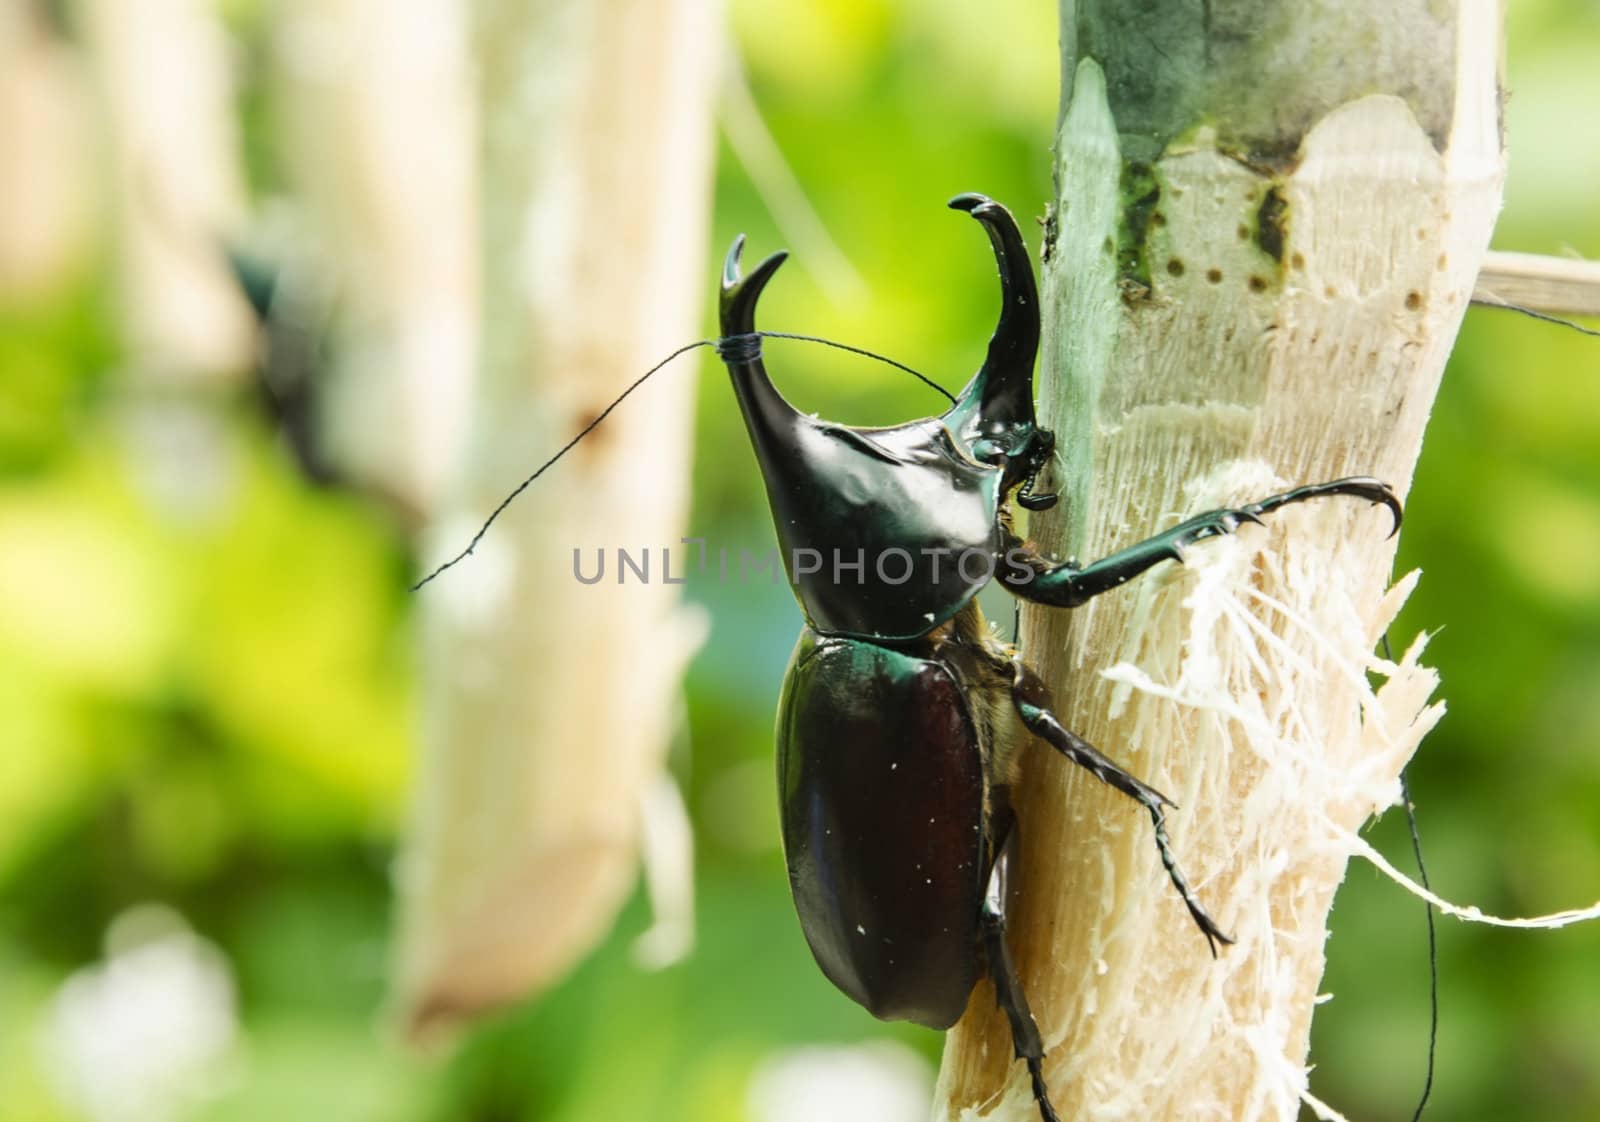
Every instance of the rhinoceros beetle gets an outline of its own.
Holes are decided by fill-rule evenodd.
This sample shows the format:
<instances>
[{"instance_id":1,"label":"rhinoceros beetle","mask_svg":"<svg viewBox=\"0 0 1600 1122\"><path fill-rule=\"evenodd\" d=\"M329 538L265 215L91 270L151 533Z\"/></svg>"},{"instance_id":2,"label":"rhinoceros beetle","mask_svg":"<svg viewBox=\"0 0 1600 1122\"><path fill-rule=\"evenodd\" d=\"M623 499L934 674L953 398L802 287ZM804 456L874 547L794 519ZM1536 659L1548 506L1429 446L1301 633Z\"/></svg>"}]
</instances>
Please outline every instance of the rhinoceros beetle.
<instances>
[{"instance_id":1,"label":"rhinoceros beetle","mask_svg":"<svg viewBox=\"0 0 1600 1122\"><path fill-rule=\"evenodd\" d=\"M1021 743L1034 736L1146 809L1165 872L1211 948L1231 941L1198 902L1173 857L1163 817L1172 802L1074 734L1055 716L1049 690L1016 651L994 638L974 599L982 586L997 578L1017 597L1049 606L1075 607L1206 540L1293 502L1346 494L1389 506L1398 530L1402 507L1390 487L1372 477L1352 477L1299 488L1240 507L1204 513L1093 564L1054 563L1016 534L1008 504L1042 510L1056 499L1032 490L1053 454L1054 436L1035 421L1033 373L1041 322L1031 262L1014 219L1004 207L979 194L963 194L948 204L981 222L992 243L1001 276L1002 308L984 363L944 414L887 428L854 428L802 414L781 397L765 371L755 319L756 301L787 255L777 252L741 276L742 237L734 241L722 273L718 351L728 369L764 479L786 569L806 622L787 671L777 714L777 759L783 842L793 897L809 947L827 978L877 1017L946 1029L958 1019L980 974L990 975L1044 1120L1058 1122L1042 1077L1043 1045L1005 938L1005 871L1018 842L1009 792Z\"/></svg>"},{"instance_id":2,"label":"rhinoceros beetle","mask_svg":"<svg viewBox=\"0 0 1600 1122\"><path fill-rule=\"evenodd\" d=\"M777 759L783 842L793 897L808 944L827 978L877 1017L946 1029L959 1018L980 975L989 974L1045 1122L1058 1122L1042 1074L1043 1045L1005 940L1006 872L1019 844L1009 793L1021 744L1036 737L1146 809L1165 872L1211 948L1231 941L1196 899L1175 861L1164 823L1170 801L1062 725L1046 686L1016 651L994 638L974 598L996 578L1019 599L1073 608L1167 560L1183 561L1183 549L1292 503L1333 495L1352 495L1390 508L1398 531L1402 505L1387 484L1366 476L1301 487L1236 508L1206 512L1089 565L1053 562L1016 534L1008 504L1047 510L1057 497L1033 490L1054 451L1054 434L1036 424L1032 380L1041 324L1031 263L1014 218L982 194L963 194L949 203L980 221L994 246L1003 303L985 362L944 414L886 428L855 428L801 414L775 390L760 355L763 337L805 339L900 364L827 339L756 330L755 304L787 254L775 253L741 276L742 236L726 256L721 283L719 340L690 342L651 368L500 502L464 549L412 586L416 591L473 553L500 513L651 376L688 350L714 345L726 365L763 475L786 569L806 621L786 674L777 717Z\"/></svg>"}]
</instances>

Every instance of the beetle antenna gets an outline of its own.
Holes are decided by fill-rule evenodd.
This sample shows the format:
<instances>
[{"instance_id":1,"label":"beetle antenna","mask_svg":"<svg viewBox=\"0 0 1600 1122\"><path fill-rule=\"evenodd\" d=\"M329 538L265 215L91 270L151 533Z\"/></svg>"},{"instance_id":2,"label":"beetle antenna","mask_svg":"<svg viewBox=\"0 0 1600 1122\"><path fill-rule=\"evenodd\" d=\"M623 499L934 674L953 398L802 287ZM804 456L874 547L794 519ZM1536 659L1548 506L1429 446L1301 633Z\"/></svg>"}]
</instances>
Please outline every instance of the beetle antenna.
<instances>
[{"instance_id":1,"label":"beetle antenna","mask_svg":"<svg viewBox=\"0 0 1600 1122\"><path fill-rule=\"evenodd\" d=\"M495 520L516 498L594 429L624 400L652 376L680 356L700 347L717 346L726 340L706 340L702 339L685 345L674 351L634 381L559 450L512 490L493 510L463 550L437 567L410 587L414 593L446 571L473 554ZM821 337L783 332L758 331L744 337L789 339L821 344L882 362L912 375L954 403L955 399L950 393L927 376L904 364L875 352Z\"/></svg>"}]
</instances>

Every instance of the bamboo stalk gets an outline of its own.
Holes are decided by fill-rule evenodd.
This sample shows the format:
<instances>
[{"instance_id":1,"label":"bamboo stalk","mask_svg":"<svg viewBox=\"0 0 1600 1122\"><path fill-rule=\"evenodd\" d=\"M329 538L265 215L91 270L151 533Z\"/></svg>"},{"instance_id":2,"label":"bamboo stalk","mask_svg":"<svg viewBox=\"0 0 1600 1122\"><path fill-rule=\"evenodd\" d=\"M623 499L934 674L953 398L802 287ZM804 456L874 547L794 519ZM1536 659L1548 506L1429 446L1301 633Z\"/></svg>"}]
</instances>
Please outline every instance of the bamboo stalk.
<instances>
[{"instance_id":1,"label":"bamboo stalk","mask_svg":"<svg viewBox=\"0 0 1600 1122\"><path fill-rule=\"evenodd\" d=\"M132 5L118 0L84 0L77 11L101 98L109 158L107 179L114 197L122 329L130 354L134 383L146 389L199 389L236 380L252 361L256 327L224 255L224 241L241 224L245 202L226 35L215 13L201 0L150 0Z\"/></svg>"},{"instance_id":2,"label":"bamboo stalk","mask_svg":"<svg viewBox=\"0 0 1600 1122\"><path fill-rule=\"evenodd\" d=\"M1491 251L1487 255L1473 293L1474 301L1492 305L1512 305L1551 315L1600 316L1600 262L1505 251Z\"/></svg>"},{"instance_id":3,"label":"bamboo stalk","mask_svg":"<svg viewBox=\"0 0 1600 1122\"><path fill-rule=\"evenodd\" d=\"M1487 247L1500 196L1499 17L1495 0L1318 3L1148 4L1136 12L1108 0L1062 4L1065 93L1057 143L1056 231L1044 275L1043 419L1059 435L1061 508L1034 524L1035 538L1062 557L1096 558L1197 512L1344 475L1371 474L1408 489L1434 393ZM1443 707L1427 703L1436 678L1417 662L1420 642L1392 666L1372 654L1415 578L1387 588L1395 547L1386 513L1347 499L1288 509L1074 612L1024 610L1022 650L1053 685L1064 722L1182 805L1168 816L1180 865L1236 943L1215 962L1161 873L1145 821L1127 801L1034 744L1015 794L1023 840L1009 935L1047 1050L1047 1083L1062 1118L1293 1120L1306 1093L1307 1050L1331 903L1351 851L1351 832L1398 797L1397 774ZM949 1037L934 1116L1016 1121L1038 1116L987 983Z\"/></svg>"},{"instance_id":4,"label":"bamboo stalk","mask_svg":"<svg viewBox=\"0 0 1600 1122\"><path fill-rule=\"evenodd\" d=\"M0 176L0 304L22 303L52 291L83 259L92 234L91 122L81 62L68 45L50 33L39 5L9 4L0 9L0 132L8 148L4 174Z\"/></svg>"},{"instance_id":5,"label":"bamboo stalk","mask_svg":"<svg viewBox=\"0 0 1600 1122\"><path fill-rule=\"evenodd\" d=\"M396 6L383 0L283 0L276 25L277 113L286 163L313 227L316 257L313 273L337 290L339 348L319 392L329 405L318 418L319 436L344 473L384 495L414 524L434 514L461 461L475 377L479 280L475 122L464 14L453 0L423 0Z\"/></svg>"},{"instance_id":6,"label":"bamboo stalk","mask_svg":"<svg viewBox=\"0 0 1600 1122\"><path fill-rule=\"evenodd\" d=\"M535 992L559 976L607 932L638 871L641 809L662 773L683 670L704 626L663 579L661 547L677 544L686 519L694 378L683 367L653 379L501 520L474 557L467 580L436 580L424 593L424 755L401 881L404 899L396 989L402 1018L413 1033L430 1033ZM481 109L483 328L475 422L464 478L424 555L442 559L460 547L531 463L584 427L639 374L694 334L704 297L713 97L721 48L719 6L702 0L562 0L538 5L482 0L472 6ZM574 555L621 548L653 554L650 582L580 584L574 577ZM673 561L679 580L687 567L681 551Z\"/></svg>"}]
</instances>

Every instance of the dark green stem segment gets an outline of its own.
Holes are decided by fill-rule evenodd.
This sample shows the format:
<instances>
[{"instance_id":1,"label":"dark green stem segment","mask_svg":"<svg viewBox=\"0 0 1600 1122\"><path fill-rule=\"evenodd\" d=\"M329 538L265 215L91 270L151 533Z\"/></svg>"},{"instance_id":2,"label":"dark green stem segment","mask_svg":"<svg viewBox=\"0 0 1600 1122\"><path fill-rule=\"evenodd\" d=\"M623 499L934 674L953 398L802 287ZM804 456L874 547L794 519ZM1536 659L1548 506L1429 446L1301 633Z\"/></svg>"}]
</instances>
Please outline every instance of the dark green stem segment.
<instances>
[{"instance_id":1,"label":"dark green stem segment","mask_svg":"<svg viewBox=\"0 0 1600 1122\"><path fill-rule=\"evenodd\" d=\"M1093 58L1103 70L1125 160L1153 164L1175 139L1202 126L1213 126L1221 149L1262 170L1285 171L1293 167L1304 134L1337 105L1371 94L1389 94L1403 98L1441 152L1452 122L1457 20L1454 7L1423 0L1345 0L1334 6L1323 0L1187 0L1082 0L1063 6L1063 73L1072 74L1081 58ZM1071 97L1071 81L1063 84L1063 115Z\"/></svg>"}]
</instances>

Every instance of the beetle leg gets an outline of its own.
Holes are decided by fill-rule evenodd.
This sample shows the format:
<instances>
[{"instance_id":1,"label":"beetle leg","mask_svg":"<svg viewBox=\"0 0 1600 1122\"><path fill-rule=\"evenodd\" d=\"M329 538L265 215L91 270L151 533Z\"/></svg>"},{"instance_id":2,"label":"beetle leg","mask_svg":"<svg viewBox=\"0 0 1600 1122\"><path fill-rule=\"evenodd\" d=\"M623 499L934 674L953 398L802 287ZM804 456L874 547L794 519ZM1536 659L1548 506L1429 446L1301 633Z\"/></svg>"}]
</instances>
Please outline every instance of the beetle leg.
<instances>
[{"instance_id":1,"label":"beetle leg","mask_svg":"<svg viewBox=\"0 0 1600 1122\"><path fill-rule=\"evenodd\" d=\"M1207 512L1193 517L1163 533L1081 568L1074 563L1054 564L1024 549L1021 558L1024 564L1007 564L998 575L1014 595L1053 606L1075 607L1100 594L1121 585L1165 560L1183 561L1183 548L1206 539L1229 534L1246 522L1260 524L1260 516L1291 504L1333 495L1353 495L1389 507L1395 521L1391 535L1399 529L1403 509L1389 486L1372 477L1349 477L1325 483L1303 486L1244 506Z\"/></svg>"},{"instance_id":2,"label":"beetle leg","mask_svg":"<svg viewBox=\"0 0 1600 1122\"><path fill-rule=\"evenodd\" d=\"M1035 1098L1044 1122L1060 1122L1050 1101L1042 1072L1043 1046L1039 1030L1026 1000L1016 968L1005 939L1005 916L1004 909L1007 856L1002 854L992 873L981 916L981 935L998 1006L1006 1015L1011 1029L1015 1056L1026 1064ZM1014 844L1014 833L1005 848Z\"/></svg>"},{"instance_id":3,"label":"beetle leg","mask_svg":"<svg viewBox=\"0 0 1600 1122\"><path fill-rule=\"evenodd\" d=\"M1098 779L1140 803L1149 813L1153 822L1155 839L1162 863L1193 919L1208 941L1213 957L1217 954L1216 942L1232 945L1234 940L1222 931L1197 900L1176 862L1165 827L1165 808L1177 808L1170 799L1122 769L1092 746L1065 727L1050 710L1043 684L1019 659L1014 659L1013 702L1028 730L1049 744L1069 760L1088 771Z\"/></svg>"}]
</instances>

